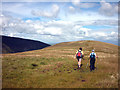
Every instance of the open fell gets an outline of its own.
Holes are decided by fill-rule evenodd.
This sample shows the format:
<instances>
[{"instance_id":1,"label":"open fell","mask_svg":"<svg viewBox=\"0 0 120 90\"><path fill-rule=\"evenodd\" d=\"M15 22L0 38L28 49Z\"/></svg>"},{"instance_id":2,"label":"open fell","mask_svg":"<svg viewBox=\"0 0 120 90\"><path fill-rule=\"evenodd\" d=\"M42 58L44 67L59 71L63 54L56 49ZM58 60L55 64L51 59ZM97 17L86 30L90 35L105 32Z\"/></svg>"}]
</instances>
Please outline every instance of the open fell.
<instances>
[{"instance_id":1,"label":"open fell","mask_svg":"<svg viewBox=\"0 0 120 90\"><path fill-rule=\"evenodd\" d=\"M118 46L111 44L106 43L97 41L77 41L75 42L67 42L61 43L39 50L37 50L25 52L10 54L3 54L2 57L2 71L3 69L2 84L3 88L118 88L118 77L119 79L118 70ZM89 67L87 66L89 54L90 54L92 49L94 49L99 58L97 60L96 65L97 69L95 71L91 72L89 71ZM82 64L84 65L82 67L79 71L77 68L77 61L75 57L76 50L81 47L82 47L84 52L84 60L82 60Z\"/></svg>"}]
</instances>

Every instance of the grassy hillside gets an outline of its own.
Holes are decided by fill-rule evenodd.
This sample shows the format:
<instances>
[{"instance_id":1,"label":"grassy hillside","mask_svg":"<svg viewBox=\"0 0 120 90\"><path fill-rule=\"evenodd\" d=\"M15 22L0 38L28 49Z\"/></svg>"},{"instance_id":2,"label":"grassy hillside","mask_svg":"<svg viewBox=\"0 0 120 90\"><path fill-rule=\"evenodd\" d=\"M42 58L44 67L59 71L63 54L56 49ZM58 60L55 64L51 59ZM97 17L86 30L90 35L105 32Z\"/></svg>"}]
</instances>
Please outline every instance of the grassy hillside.
<instances>
[{"instance_id":1,"label":"grassy hillside","mask_svg":"<svg viewBox=\"0 0 120 90\"><path fill-rule=\"evenodd\" d=\"M95 41L78 41L76 42L69 42L61 43L39 50L31 51L19 53L11 54L3 54L2 60L3 76L3 88L118 88L118 46L111 44ZM96 65L97 69L95 71L91 72L90 73L89 68L87 65L88 62L89 64L88 57L92 49L95 49L96 53L97 54L99 58L97 60ZM83 58L86 59L82 61L83 66L79 71L77 68L77 61L75 57L76 50L80 47L82 47L84 52L85 57Z\"/></svg>"},{"instance_id":2,"label":"grassy hillside","mask_svg":"<svg viewBox=\"0 0 120 90\"><path fill-rule=\"evenodd\" d=\"M9 47L3 43L2 44L2 53L6 53L13 52L10 48L11 47Z\"/></svg>"}]
</instances>

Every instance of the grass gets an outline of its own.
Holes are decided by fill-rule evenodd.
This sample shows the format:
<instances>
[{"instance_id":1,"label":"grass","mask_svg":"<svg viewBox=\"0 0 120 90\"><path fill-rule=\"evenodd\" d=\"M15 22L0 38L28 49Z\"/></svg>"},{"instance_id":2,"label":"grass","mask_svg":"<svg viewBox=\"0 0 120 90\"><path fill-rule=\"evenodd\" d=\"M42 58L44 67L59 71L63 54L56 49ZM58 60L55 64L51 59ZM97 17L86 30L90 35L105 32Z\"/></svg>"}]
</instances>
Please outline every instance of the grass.
<instances>
[{"instance_id":1,"label":"grass","mask_svg":"<svg viewBox=\"0 0 120 90\"><path fill-rule=\"evenodd\" d=\"M4 54L2 58L3 82L2 84L3 88L118 88L118 67L117 46L100 42L90 41L83 41L79 42L70 42L62 43L49 47L39 50L32 51L19 53L11 54ZM89 63L88 58L90 52L94 47L96 52L99 57L96 63L97 68L95 71L91 72L89 71L89 67L86 67L87 63ZM76 50L80 47L78 46L82 46L85 56L83 61L82 59L82 63L83 65L82 67L79 71L77 68L77 61L75 57ZM109 52L109 50L113 51L113 53ZM101 49L102 47L103 51Z\"/></svg>"}]
</instances>

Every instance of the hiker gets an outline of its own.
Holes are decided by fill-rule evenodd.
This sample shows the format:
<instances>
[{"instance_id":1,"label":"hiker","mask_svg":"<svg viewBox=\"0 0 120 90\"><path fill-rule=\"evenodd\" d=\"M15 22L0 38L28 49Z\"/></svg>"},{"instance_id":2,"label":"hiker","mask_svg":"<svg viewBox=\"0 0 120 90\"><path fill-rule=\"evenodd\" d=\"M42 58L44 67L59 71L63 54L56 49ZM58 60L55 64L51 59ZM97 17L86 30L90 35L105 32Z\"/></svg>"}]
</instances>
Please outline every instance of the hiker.
<instances>
[{"instance_id":1,"label":"hiker","mask_svg":"<svg viewBox=\"0 0 120 90\"><path fill-rule=\"evenodd\" d=\"M95 63L97 57L98 59L98 57L93 49L91 54L90 52L90 71L94 70L95 68Z\"/></svg>"},{"instance_id":2,"label":"hiker","mask_svg":"<svg viewBox=\"0 0 120 90\"><path fill-rule=\"evenodd\" d=\"M76 52L76 57L78 61L78 68L80 68L82 66L81 61L84 56L83 53L82 48L78 48L80 49Z\"/></svg>"}]
</instances>

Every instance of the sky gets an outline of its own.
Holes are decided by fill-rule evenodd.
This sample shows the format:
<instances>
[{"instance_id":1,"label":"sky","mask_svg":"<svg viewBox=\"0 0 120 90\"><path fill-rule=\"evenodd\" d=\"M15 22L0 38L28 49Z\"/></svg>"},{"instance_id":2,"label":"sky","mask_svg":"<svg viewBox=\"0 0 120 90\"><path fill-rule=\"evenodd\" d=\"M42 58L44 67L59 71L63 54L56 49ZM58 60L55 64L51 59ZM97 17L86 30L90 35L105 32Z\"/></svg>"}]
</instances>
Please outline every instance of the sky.
<instances>
[{"instance_id":1,"label":"sky","mask_svg":"<svg viewBox=\"0 0 120 90\"><path fill-rule=\"evenodd\" d=\"M0 35L2 35L14 37L18 37L22 38L35 40L44 42L50 44L54 44L62 42L78 41L83 40L90 40L101 41L118 45L118 3L116 2L106 2L105 0L101 0L98 2L81 2L81 0L77 0L77 1L72 0L68 2L2 2L2 5L0 5L2 8L0 11L1 12L0 21L0 26L2 29L0 33Z\"/></svg>"}]
</instances>

